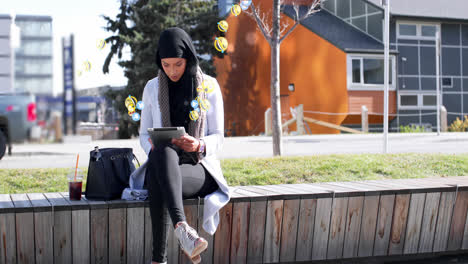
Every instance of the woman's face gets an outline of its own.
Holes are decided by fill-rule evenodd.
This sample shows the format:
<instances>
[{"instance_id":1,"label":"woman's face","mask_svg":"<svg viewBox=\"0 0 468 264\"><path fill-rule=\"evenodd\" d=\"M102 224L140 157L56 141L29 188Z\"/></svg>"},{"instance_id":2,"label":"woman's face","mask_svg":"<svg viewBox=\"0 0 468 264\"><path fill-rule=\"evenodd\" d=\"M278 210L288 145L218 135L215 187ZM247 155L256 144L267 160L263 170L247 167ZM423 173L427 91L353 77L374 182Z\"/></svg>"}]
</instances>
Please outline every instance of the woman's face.
<instances>
[{"instance_id":1,"label":"woman's face","mask_svg":"<svg viewBox=\"0 0 468 264\"><path fill-rule=\"evenodd\" d=\"M186 66L186 59L184 58L165 58L160 60L164 71L171 81L175 82L179 81L183 74L185 70Z\"/></svg>"}]
</instances>

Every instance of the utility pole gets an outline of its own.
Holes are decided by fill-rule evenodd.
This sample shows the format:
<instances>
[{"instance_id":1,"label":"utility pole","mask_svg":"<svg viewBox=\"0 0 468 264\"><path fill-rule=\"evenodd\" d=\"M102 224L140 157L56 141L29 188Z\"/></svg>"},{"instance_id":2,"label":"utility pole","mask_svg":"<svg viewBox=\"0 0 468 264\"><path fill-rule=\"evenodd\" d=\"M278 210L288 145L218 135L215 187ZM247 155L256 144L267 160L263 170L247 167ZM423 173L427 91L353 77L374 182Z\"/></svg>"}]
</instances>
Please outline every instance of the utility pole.
<instances>
[{"instance_id":1,"label":"utility pole","mask_svg":"<svg viewBox=\"0 0 468 264\"><path fill-rule=\"evenodd\" d=\"M384 7L384 13L385 11L384 18L384 120L383 118L384 137L383 152L384 154L388 153L388 109L389 77L389 18L390 4L390 0L381 0Z\"/></svg>"}]
</instances>

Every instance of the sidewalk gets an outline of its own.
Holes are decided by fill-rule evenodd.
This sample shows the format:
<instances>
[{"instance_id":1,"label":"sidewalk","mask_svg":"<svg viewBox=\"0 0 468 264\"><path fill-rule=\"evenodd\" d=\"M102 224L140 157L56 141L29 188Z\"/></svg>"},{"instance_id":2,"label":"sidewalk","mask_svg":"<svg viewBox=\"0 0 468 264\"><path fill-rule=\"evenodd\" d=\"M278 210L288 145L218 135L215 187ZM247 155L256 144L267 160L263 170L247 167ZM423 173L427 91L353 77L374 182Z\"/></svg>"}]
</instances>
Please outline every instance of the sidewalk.
<instances>
[{"instance_id":1,"label":"sidewalk","mask_svg":"<svg viewBox=\"0 0 468 264\"><path fill-rule=\"evenodd\" d=\"M39 168L62 167L74 167L76 160L76 154L80 154L79 166L87 167L89 159L89 153L96 145L101 148L112 147L131 147L141 164L146 160L146 155L140 146L138 138L128 140L108 140L90 141L86 143L48 144L13 144L13 156L6 155L0 162L0 168ZM361 135L347 134L321 135L283 136L283 156L290 156L326 154L370 153L382 153L383 147L383 134L365 134ZM439 136L435 133L420 133L408 134L401 133L397 134L389 134L389 153L444 153L449 154L468 153L468 133L443 133ZM272 137L256 136L254 137L241 137L225 138L223 151L219 155L221 159L232 158L263 157L269 157L273 156Z\"/></svg>"}]
</instances>

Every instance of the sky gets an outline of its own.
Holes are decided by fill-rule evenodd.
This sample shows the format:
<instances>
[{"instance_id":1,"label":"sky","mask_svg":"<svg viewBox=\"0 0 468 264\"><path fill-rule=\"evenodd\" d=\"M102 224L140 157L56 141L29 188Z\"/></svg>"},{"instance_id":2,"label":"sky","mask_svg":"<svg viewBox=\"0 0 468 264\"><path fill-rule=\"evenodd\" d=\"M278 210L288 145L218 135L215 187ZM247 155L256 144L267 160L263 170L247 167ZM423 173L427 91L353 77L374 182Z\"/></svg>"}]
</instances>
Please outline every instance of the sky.
<instances>
[{"instance_id":1,"label":"sky","mask_svg":"<svg viewBox=\"0 0 468 264\"><path fill-rule=\"evenodd\" d=\"M4 0L0 6L0 14L10 14L13 12L19 15L46 15L52 17L53 46L53 83L54 95L63 91L62 41L62 37L74 34L75 42L75 72L81 68L83 63L87 60L91 63L91 69L89 72L83 71L82 75L75 74L75 84L77 89L84 89L107 85L116 86L121 86L126 84L127 80L124 75L123 70L117 63L116 56L110 66L110 74L102 74L102 66L111 46L107 45L103 50L98 49L96 43L100 40L108 37L112 34L104 30L105 20L100 16L104 15L115 18L119 11L120 4L120 0L82 0L78 1L64 0ZM124 58L129 58L130 54L127 48L124 54Z\"/></svg>"}]
</instances>

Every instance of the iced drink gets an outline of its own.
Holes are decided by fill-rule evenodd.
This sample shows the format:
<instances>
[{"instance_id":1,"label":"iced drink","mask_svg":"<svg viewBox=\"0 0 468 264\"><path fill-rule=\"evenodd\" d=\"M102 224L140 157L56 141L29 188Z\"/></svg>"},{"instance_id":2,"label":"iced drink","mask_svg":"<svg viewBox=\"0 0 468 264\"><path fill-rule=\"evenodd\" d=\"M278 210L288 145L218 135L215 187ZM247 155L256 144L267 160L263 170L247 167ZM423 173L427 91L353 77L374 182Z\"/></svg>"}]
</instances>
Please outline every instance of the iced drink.
<instances>
[{"instance_id":1,"label":"iced drink","mask_svg":"<svg viewBox=\"0 0 468 264\"><path fill-rule=\"evenodd\" d=\"M82 185L83 175L82 170L78 169L75 175L75 169L73 169L67 176L69 184L69 196L70 200L81 200L82 190Z\"/></svg>"},{"instance_id":2,"label":"iced drink","mask_svg":"<svg viewBox=\"0 0 468 264\"><path fill-rule=\"evenodd\" d=\"M82 190L82 183L81 181L77 182L79 181L75 182L69 182L69 196L70 200L81 200Z\"/></svg>"}]
</instances>

